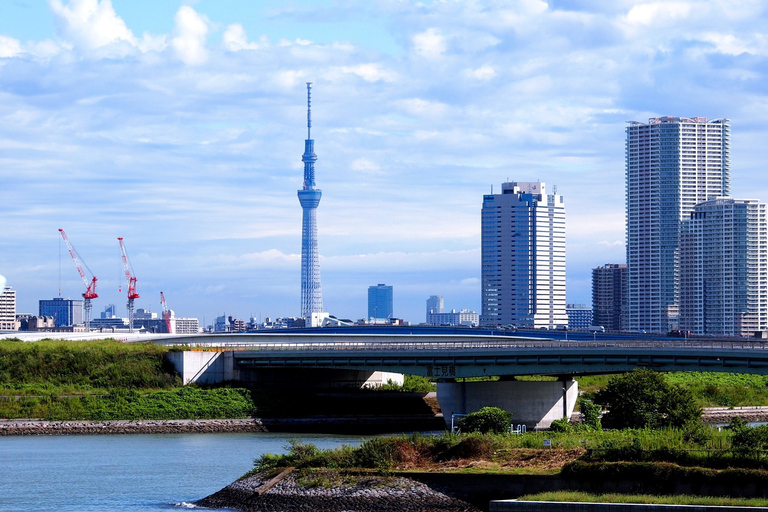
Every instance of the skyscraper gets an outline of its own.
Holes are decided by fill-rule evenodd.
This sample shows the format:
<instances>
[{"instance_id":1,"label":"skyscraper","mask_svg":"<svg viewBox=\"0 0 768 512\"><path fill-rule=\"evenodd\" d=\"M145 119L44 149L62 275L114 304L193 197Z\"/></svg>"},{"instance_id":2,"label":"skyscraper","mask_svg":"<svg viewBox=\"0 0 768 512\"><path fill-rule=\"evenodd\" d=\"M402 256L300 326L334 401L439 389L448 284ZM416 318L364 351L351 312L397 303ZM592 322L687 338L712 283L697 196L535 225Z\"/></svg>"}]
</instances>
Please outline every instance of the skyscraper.
<instances>
[{"instance_id":1,"label":"skyscraper","mask_svg":"<svg viewBox=\"0 0 768 512\"><path fill-rule=\"evenodd\" d=\"M306 319L310 318L313 313L323 312L322 294L320 276L316 213L322 194L321 190L316 188L314 167L317 157L314 151L314 142L311 138L311 82L307 82L308 109L307 114L307 138L305 142L305 151L302 157L304 164L304 177L303 188L298 191L298 197L303 211L302 230L301 288L301 315Z\"/></svg>"},{"instance_id":2,"label":"skyscraper","mask_svg":"<svg viewBox=\"0 0 768 512\"><path fill-rule=\"evenodd\" d=\"M502 193L483 196L481 246L482 308L480 321L481 325L509 325L554 328L558 325L567 325L565 282L565 209L562 195L546 193L544 182L508 182L502 184Z\"/></svg>"},{"instance_id":3,"label":"skyscraper","mask_svg":"<svg viewBox=\"0 0 768 512\"><path fill-rule=\"evenodd\" d=\"M628 272L626 326L628 330L646 330L650 332L666 332L670 327L670 319L676 316L678 303L678 247L681 221L690 214L696 204L713 197L729 195L729 148L730 128L727 119L708 120L702 117L684 118L668 116L650 119L648 123L630 122L626 130L626 243Z\"/></svg>"},{"instance_id":4,"label":"skyscraper","mask_svg":"<svg viewBox=\"0 0 768 512\"><path fill-rule=\"evenodd\" d=\"M438 295L431 295L427 300L426 307L426 311L428 315L431 313L443 313L444 309L444 301L442 296Z\"/></svg>"},{"instance_id":5,"label":"skyscraper","mask_svg":"<svg viewBox=\"0 0 768 512\"><path fill-rule=\"evenodd\" d=\"M603 326L607 329L616 331L624 329L624 313L626 297L627 264L607 264L592 269L592 294L593 324Z\"/></svg>"},{"instance_id":6,"label":"skyscraper","mask_svg":"<svg viewBox=\"0 0 768 512\"><path fill-rule=\"evenodd\" d=\"M383 320L390 320L393 316L393 287L383 284L379 284L375 286L369 286L368 291L368 318L376 322Z\"/></svg>"},{"instance_id":7,"label":"skyscraper","mask_svg":"<svg viewBox=\"0 0 768 512\"><path fill-rule=\"evenodd\" d=\"M768 321L768 228L766 224L766 205L754 200L741 200L723 197L700 203L683 223L680 244L680 287L679 328L696 334L735 335L750 335L759 330L766 330Z\"/></svg>"},{"instance_id":8,"label":"skyscraper","mask_svg":"<svg viewBox=\"0 0 768 512\"><path fill-rule=\"evenodd\" d=\"M83 324L84 316L84 301L56 297L50 300L39 300L39 315L52 317L54 318L56 327L68 327Z\"/></svg>"},{"instance_id":9,"label":"skyscraper","mask_svg":"<svg viewBox=\"0 0 768 512\"><path fill-rule=\"evenodd\" d=\"M0 331L5 330L19 330L19 324L16 319L16 291L9 286L0 287Z\"/></svg>"}]
</instances>

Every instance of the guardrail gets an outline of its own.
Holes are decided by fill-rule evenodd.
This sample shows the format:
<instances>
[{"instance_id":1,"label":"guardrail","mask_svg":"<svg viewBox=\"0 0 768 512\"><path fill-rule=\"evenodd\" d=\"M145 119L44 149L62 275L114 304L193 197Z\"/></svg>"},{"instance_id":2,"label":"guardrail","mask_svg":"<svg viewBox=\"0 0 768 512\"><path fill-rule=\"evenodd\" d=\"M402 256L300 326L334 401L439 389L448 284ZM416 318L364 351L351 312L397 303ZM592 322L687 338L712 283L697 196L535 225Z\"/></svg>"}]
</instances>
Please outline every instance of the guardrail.
<instances>
[{"instance_id":1,"label":"guardrail","mask_svg":"<svg viewBox=\"0 0 768 512\"><path fill-rule=\"evenodd\" d=\"M679 349L730 350L749 350L768 351L768 344L748 341L711 341L701 340L671 341L667 342L642 340L638 341L580 341L534 340L444 341L351 341L347 342L339 341L255 342L251 341L235 342L174 342L170 340L162 344L183 348L197 348L219 350L246 351L352 351L431 351L493 349L563 349L586 348L605 349L609 348L624 349Z\"/></svg>"}]
</instances>

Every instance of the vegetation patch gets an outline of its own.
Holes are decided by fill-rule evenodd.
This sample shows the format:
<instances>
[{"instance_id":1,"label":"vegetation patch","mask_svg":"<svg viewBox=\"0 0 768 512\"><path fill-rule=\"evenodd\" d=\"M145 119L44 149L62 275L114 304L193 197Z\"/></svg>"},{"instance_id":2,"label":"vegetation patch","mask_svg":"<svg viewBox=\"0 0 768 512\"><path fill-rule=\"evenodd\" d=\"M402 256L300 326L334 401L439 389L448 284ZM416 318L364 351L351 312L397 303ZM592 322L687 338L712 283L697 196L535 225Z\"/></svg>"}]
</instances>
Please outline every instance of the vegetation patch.
<instances>
[{"instance_id":1,"label":"vegetation patch","mask_svg":"<svg viewBox=\"0 0 768 512\"><path fill-rule=\"evenodd\" d=\"M594 494L576 491L558 491L556 492L547 492L522 496L517 499L523 501L581 502L598 503L620 503L653 504L686 505L748 507L768 507L768 499L762 498L741 498L706 496L682 495L621 494L616 493L604 494Z\"/></svg>"},{"instance_id":2,"label":"vegetation patch","mask_svg":"<svg viewBox=\"0 0 768 512\"><path fill-rule=\"evenodd\" d=\"M45 340L27 343L16 340L0 340L0 418L38 418L48 420L89 420L96 421L119 420L222 419L250 417L254 412L254 402L246 389L182 387L180 377L164 358L170 348L150 343L123 343L113 340L83 341L61 341Z\"/></svg>"}]
</instances>

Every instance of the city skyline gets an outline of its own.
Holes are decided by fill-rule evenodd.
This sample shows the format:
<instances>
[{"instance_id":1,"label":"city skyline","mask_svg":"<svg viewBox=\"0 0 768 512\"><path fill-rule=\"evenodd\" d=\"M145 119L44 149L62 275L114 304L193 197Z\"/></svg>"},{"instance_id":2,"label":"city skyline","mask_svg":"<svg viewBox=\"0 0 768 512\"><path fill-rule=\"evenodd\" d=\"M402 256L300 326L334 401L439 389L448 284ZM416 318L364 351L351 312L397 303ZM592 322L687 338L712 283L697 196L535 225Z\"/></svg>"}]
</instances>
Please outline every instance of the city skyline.
<instances>
[{"instance_id":1,"label":"city skyline","mask_svg":"<svg viewBox=\"0 0 768 512\"><path fill-rule=\"evenodd\" d=\"M100 281L94 313L111 303L122 305L117 236L126 237L142 295L135 306L160 312L160 290L178 315L207 321L223 314L257 318L300 315L301 214L296 207L302 164L297 145L304 136L304 83L311 80L323 95L315 104L314 138L322 141L323 208L317 211L325 311L341 318L364 318L368 284L384 281L398 289L397 317L417 323L424 318L424 300L442 294L448 309L480 310L480 213L482 196L503 181L544 181L568 199L567 302L591 303L591 268L624 261L624 151L626 122L670 115L731 119L731 196L741 198L768 199L766 162L768 50L766 6L745 0L733 8L718 2L617 2L525 1L514 4L446 2L308 3L191 2L18 0L0 5L0 178L3 194L0 204L0 272L17 293L17 311L34 314L38 300L59 296L80 299L82 284L61 248L57 229L63 228Z\"/></svg>"}]
</instances>

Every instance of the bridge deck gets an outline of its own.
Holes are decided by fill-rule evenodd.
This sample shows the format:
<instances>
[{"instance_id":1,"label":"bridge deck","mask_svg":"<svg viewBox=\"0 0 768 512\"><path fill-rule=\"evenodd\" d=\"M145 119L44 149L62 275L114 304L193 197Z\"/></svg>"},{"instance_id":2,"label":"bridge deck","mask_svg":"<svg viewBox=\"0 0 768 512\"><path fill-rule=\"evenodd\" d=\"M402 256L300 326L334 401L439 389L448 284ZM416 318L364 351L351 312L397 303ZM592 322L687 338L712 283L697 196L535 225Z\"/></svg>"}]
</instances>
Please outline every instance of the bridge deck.
<instances>
[{"instance_id":1,"label":"bridge deck","mask_svg":"<svg viewBox=\"0 0 768 512\"><path fill-rule=\"evenodd\" d=\"M296 368L303 367L390 371L439 378L472 377L498 375L556 375L561 376L626 372L638 367L646 367L661 371L707 371L768 374L768 347L764 343L746 340L612 339L568 341L515 336L367 334L281 334L247 335L205 335L163 339L163 343L178 345L194 350L232 351L239 366L245 368Z\"/></svg>"}]
</instances>

